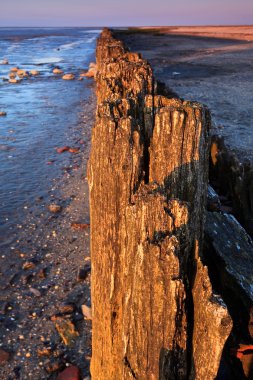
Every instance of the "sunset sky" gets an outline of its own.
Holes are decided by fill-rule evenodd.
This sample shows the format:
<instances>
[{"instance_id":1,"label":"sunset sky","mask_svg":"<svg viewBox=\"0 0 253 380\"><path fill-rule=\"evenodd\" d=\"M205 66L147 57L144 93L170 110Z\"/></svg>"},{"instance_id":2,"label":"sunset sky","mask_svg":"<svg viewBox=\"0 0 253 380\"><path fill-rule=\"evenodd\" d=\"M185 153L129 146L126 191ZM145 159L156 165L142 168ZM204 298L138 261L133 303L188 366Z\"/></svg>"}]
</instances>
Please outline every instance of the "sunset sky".
<instances>
[{"instance_id":1,"label":"sunset sky","mask_svg":"<svg viewBox=\"0 0 253 380\"><path fill-rule=\"evenodd\" d=\"M0 0L0 26L117 26L152 25L216 25L253 24L253 0L154 0L63 0Z\"/></svg>"}]
</instances>

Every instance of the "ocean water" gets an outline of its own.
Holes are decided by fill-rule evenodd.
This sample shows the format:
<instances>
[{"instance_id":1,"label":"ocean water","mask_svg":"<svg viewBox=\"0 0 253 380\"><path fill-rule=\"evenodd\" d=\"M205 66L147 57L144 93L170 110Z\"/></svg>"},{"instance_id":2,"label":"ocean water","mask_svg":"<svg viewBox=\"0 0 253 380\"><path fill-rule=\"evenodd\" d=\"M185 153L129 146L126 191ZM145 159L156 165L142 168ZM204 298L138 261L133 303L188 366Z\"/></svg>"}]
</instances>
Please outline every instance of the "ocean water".
<instances>
[{"instance_id":1,"label":"ocean water","mask_svg":"<svg viewBox=\"0 0 253 380\"><path fill-rule=\"evenodd\" d=\"M6 117L0 117L0 254L13 243L15 232L25 218L25 211L34 205L37 197L44 197L47 193L51 180L61 174L61 165L67 164L68 157L57 154L55 147L66 145L66 137L73 126L81 122L82 114L82 107L91 94L91 79L68 81L63 80L52 73L54 67L59 67L66 73L70 72L75 74L77 79L81 71L88 69L89 63L95 59L95 46L100 30L88 28L0 28L0 62L4 59L8 59L9 65L0 65L0 111L8 112ZM17 67L29 71L33 69L40 71L40 76L30 77L17 84L12 84L4 81L12 67Z\"/></svg>"}]
</instances>

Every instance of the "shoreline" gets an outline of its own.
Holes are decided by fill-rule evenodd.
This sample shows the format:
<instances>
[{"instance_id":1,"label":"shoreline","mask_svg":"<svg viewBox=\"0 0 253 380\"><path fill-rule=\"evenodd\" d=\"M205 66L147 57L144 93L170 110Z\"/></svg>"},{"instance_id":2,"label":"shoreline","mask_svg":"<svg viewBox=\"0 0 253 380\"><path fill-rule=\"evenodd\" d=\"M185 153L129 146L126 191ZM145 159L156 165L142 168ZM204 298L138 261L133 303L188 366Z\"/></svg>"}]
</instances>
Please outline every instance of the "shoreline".
<instances>
[{"instance_id":1,"label":"shoreline","mask_svg":"<svg viewBox=\"0 0 253 380\"><path fill-rule=\"evenodd\" d=\"M152 30L159 31L159 33L179 35L184 35L204 37L209 37L225 39L233 39L245 41L253 41L253 25L235 25L237 26L230 25L226 26L218 25L216 26L172 26L166 27L168 26L156 27L157 26L151 27L139 27L138 29L145 31L146 29Z\"/></svg>"},{"instance_id":2,"label":"shoreline","mask_svg":"<svg viewBox=\"0 0 253 380\"><path fill-rule=\"evenodd\" d=\"M89 245L89 226L79 230L79 224L89 224L89 214L88 187L86 177L86 166L89 155L91 128L94 122L95 101L94 86L92 85L91 94L84 106L81 122L69 131L70 140L84 140L80 153L71 155L69 159L69 167L63 168L61 177L56 179L50 184L52 188L47 197L38 200L38 204L34 206L23 224L22 229L12 250L13 257L10 261L10 272L5 275L1 282L0 316L2 324L1 333L3 340L2 349L10 354L9 360L0 368L1 378L41 379L46 378L55 379L59 371L72 364L80 369L83 377L89 376L89 364L91 353L91 321L85 320L80 306L90 304L90 268ZM79 335L75 340L73 347L65 345L56 329L56 324L62 320L71 322ZM47 206L51 203L61 204L62 209L59 213L53 214L48 211ZM78 274L82 269L86 273L83 277ZM7 259L2 256L1 261Z\"/></svg>"}]
</instances>

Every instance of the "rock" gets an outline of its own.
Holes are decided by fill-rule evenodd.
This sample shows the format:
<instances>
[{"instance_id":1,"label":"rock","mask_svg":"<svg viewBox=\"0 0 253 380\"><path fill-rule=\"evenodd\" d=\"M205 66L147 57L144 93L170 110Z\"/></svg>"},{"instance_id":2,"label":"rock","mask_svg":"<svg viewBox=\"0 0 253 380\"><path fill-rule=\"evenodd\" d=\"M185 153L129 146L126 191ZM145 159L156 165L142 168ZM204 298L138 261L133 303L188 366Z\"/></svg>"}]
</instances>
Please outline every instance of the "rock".
<instances>
[{"instance_id":1,"label":"rock","mask_svg":"<svg viewBox=\"0 0 253 380\"><path fill-rule=\"evenodd\" d=\"M80 152L80 148L79 148L71 147L73 148L69 148L69 152L72 153L79 153Z\"/></svg>"},{"instance_id":2,"label":"rock","mask_svg":"<svg viewBox=\"0 0 253 380\"><path fill-rule=\"evenodd\" d=\"M8 361L10 357L10 353L0 348L0 366L5 364Z\"/></svg>"},{"instance_id":3,"label":"rock","mask_svg":"<svg viewBox=\"0 0 253 380\"><path fill-rule=\"evenodd\" d=\"M80 372L78 367L74 366L69 366L71 367L68 367L62 372L57 376L56 380L80 380Z\"/></svg>"},{"instance_id":4,"label":"rock","mask_svg":"<svg viewBox=\"0 0 253 380\"><path fill-rule=\"evenodd\" d=\"M0 117L5 116L7 116L7 113L4 111L0 111Z\"/></svg>"},{"instance_id":5,"label":"rock","mask_svg":"<svg viewBox=\"0 0 253 380\"><path fill-rule=\"evenodd\" d=\"M88 264L83 268L79 268L77 277L77 281L84 281L87 277L90 272L91 268L89 264Z\"/></svg>"},{"instance_id":6,"label":"rock","mask_svg":"<svg viewBox=\"0 0 253 380\"><path fill-rule=\"evenodd\" d=\"M46 348L41 348L43 349L38 349L37 353L39 357L46 357L44 356L48 357L52 355L52 351L50 349Z\"/></svg>"},{"instance_id":7,"label":"rock","mask_svg":"<svg viewBox=\"0 0 253 380\"><path fill-rule=\"evenodd\" d=\"M70 147L68 146L63 146L65 147L56 148L57 153L61 153L69 151Z\"/></svg>"},{"instance_id":8,"label":"rock","mask_svg":"<svg viewBox=\"0 0 253 380\"><path fill-rule=\"evenodd\" d=\"M96 69L97 68L97 64L94 62L90 62L89 67L89 68L93 68Z\"/></svg>"},{"instance_id":9,"label":"rock","mask_svg":"<svg viewBox=\"0 0 253 380\"><path fill-rule=\"evenodd\" d=\"M75 79L75 75L71 73L67 74L66 74L62 76L62 79L67 80L74 80Z\"/></svg>"},{"instance_id":10,"label":"rock","mask_svg":"<svg viewBox=\"0 0 253 380\"><path fill-rule=\"evenodd\" d=\"M21 79L9 79L9 81L8 79L9 83L11 83L16 84L21 82Z\"/></svg>"},{"instance_id":11,"label":"rock","mask_svg":"<svg viewBox=\"0 0 253 380\"><path fill-rule=\"evenodd\" d=\"M72 322L63 318L59 317L60 318L56 318L55 322L55 326L58 332L62 339L64 344L69 346L73 344L75 339L79 336L79 334L76 330L75 327Z\"/></svg>"},{"instance_id":12,"label":"rock","mask_svg":"<svg viewBox=\"0 0 253 380\"><path fill-rule=\"evenodd\" d=\"M59 313L62 314L69 314L73 313L75 308L74 307L72 304L63 304L65 305L60 305L58 309Z\"/></svg>"},{"instance_id":13,"label":"rock","mask_svg":"<svg viewBox=\"0 0 253 380\"><path fill-rule=\"evenodd\" d=\"M88 77L90 78L95 76L96 71L93 69L89 69L87 72L83 73L80 74L81 77Z\"/></svg>"},{"instance_id":14,"label":"rock","mask_svg":"<svg viewBox=\"0 0 253 380\"><path fill-rule=\"evenodd\" d=\"M17 75L21 78L30 76L29 75L27 71L26 73L26 71L22 69L18 69L17 71Z\"/></svg>"},{"instance_id":15,"label":"rock","mask_svg":"<svg viewBox=\"0 0 253 380\"><path fill-rule=\"evenodd\" d=\"M15 79L16 77L16 73L14 72L10 72L9 75L10 80L11 79Z\"/></svg>"},{"instance_id":16,"label":"rock","mask_svg":"<svg viewBox=\"0 0 253 380\"><path fill-rule=\"evenodd\" d=\"M84 319L91 320L92 320L92 312L91 307L90 307L86 305L82 305L81 307L83 316L86 318Z\"/></svg>"},{"instance_id":17,"label":"rock","mask_svg":"<svg viewBox=\"0 0 253 380\"><path fill-rule=\"evenodd\" d=\"M226 303L233 311L234 331L233 333L237 340L238 345L246 337L253 338L252 331L253 298L252 279L253 257L253 243L250 237L238 222L232 215L213 212L207 212L205 226L205 231L206 257L208 264L213 270L210 272L214 278Z\"/></svg>"},{"instance_id":18,"label":"rock","mask_svg":"<svg viewBox=\"0 0 253 380\"><path fill-rule=\"evenodd\" d=\"M62 206L61 206L57 204L52 204L48 205L48 208L50 212L54 213L58 213L62 211Z\"/></svg>"},{"instance_id":19,"label":"rock","mask_svg":"<svg viewBox=\"0 0 253 380\"><path fill-rule=\"evenodd\" d=\"M37 70L30 70L30 75L35 76L39 75L41 73Z\"/></svg>"},{"instance_id":20,"label":"rock","mask_svg":"<svg viewBox=\"0 0 253 380\"><path fill-rule=\"evenodd\" d=\"M46 277L46 269L45 268L41 268L37 273L38 278L43 279L47 278Z\"/></svg>"},{"instance_id":21,"label":"rock","mask_svg":"<svg viewBox=\"0 0 253 380\"><path fill-rule=\"evenodd\" d=\"M62 369L64 365L63 364L61 360L53 360L48 364L47 364L45 368L48 373L52 373L58 371Z\"/></svg>"},{"instance_id":22,"label":"rock","mask_svg":"<svg viewBox=\"0 0 253 380\"><path fill-rule=\"evenodd\" d=\"M55 74L59 74L57 75L62 74L63 74L63 70L59 69L60 68L55 68L54 70L53 68L53 73Z\"/></svg>"},{"instance_id":23,"label":"rock","mask_svg":"<svg viewBox=\"0 0 253 380\"><path fill-rule=\"evenodd\" d=\"M72 228L76 230L84 230L90 227L90 224L86 223L84 223L72 222L71 225Z\"/></svg>"},{"instance_id":24,"label":"rock","mask_svg":"<svg viewBox=\"0 0 253 380\"><path fill-rule=\"evenodd\" d=\"M37 289L31 287L30 289L29 287L29 291L37 297L41 297L41 292Z\"/></svg>"},{"instance_id":25,"label":"rock","mask_svg":"<svg viewBox=\"0 0 253 380\"><path fill-rule=\"evenodd\" d=\"M10 62L6 59L3 59L1 63L3 65L8 65L9 63Z\"/></svg>"},{"instance_id":26,"label":"rock","mask_svg":"<svg viewBox=\"0 0 253 380\"><path fill-rule=\"evenodd\" d=\"M14 67L10 69L11 72L15 72L15 73L20 69L18 67Z\"/></svg>"},{"instance_id":27,"label":"rock","mask_svg":"<svg viewBox=\"0 0 253 380\"><path fill-rule=\"evenodd\" d=\"M22 267L24 270L34 269L36 266L33 262L25 262Z\"/></svg>"}]
</instances>

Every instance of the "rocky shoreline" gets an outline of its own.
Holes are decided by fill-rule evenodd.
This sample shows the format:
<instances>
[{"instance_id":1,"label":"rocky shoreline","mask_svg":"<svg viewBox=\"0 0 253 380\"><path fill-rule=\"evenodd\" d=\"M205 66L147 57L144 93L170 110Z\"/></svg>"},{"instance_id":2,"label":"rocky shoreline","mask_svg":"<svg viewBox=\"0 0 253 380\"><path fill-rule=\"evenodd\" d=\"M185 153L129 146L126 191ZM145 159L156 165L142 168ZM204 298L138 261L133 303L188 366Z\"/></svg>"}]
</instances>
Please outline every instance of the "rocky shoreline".
<instances>
[{"instance_id":1,"label":"rocky shoreline","mask_svg":"<svg viewBox=\"0 0 253 380\"><path fill-rule=\"evenodd\" d=\"M17 237L17 241L13 246L9 272L1 274L1 285L0 312L2 344L0 350L0 377L5 380L18 379L26 380L55 379L62 370L69 367L78 371L82 378L89 378L89 365L91 354L91 322L87 311L90 305L90 272L89 237L89 211L88 190L86 176L86 164L89 156L90 134L94 119L95 98L94 93L85 104L81 118L82 122L69 131L69 138L66 142L71 146L79 144L78 152L69 156L69 166L62 168L62 176L54 180L48 197L37 199L37 203L33 208L27 211L27 218L23 223ZM83 305L87 306L87 310L81 309ZM2 254L1 261L7 260Z\"/></svg>"}]
</instances>

